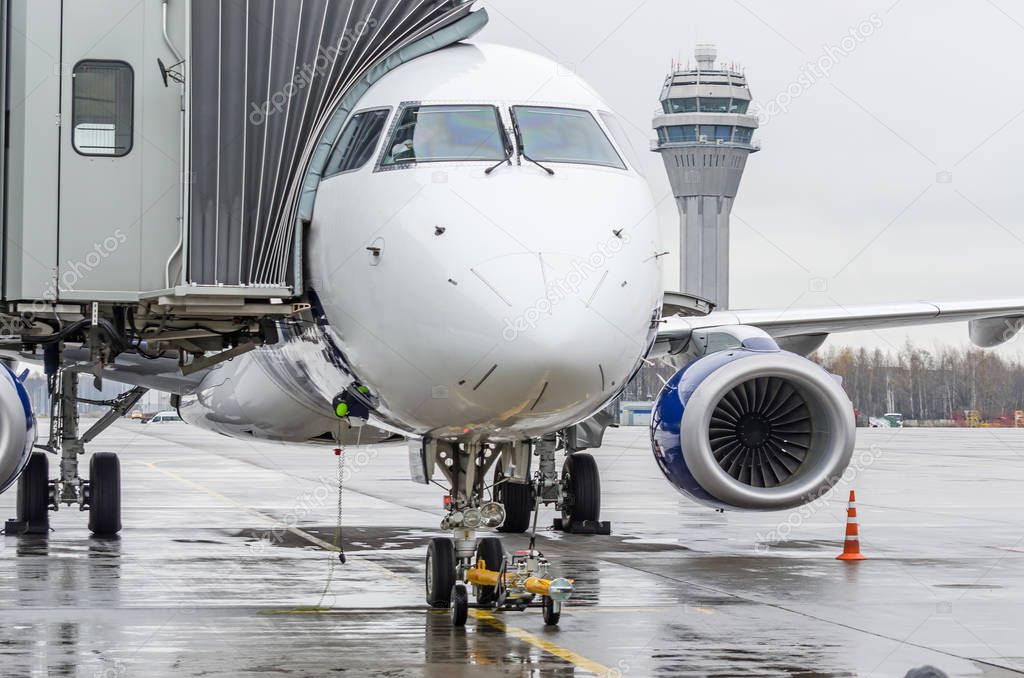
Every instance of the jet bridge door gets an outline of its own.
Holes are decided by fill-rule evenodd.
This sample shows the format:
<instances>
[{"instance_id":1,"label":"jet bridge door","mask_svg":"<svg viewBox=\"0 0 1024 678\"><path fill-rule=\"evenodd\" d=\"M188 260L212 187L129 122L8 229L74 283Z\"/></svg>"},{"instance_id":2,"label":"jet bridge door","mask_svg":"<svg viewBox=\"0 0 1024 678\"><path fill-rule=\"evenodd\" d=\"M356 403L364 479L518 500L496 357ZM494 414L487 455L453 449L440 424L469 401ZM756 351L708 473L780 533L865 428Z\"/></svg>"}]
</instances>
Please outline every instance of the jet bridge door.
<instances>
[{"instance_id":1,"label":"jet bridge door","mask_svg":"<svg viewBox=\"0 0 1024 678\"><path fill-rule=\"evenodd\" d=\"M165 263L175 248L179 237L180 143L181 100L179 88L164 88L157 60L169 61L170 53L163 40L162 3L133 0L63 1L58 285L62 301L87 300L132 301L143 291L164 288Z\"/></svg>"}]
</instances>

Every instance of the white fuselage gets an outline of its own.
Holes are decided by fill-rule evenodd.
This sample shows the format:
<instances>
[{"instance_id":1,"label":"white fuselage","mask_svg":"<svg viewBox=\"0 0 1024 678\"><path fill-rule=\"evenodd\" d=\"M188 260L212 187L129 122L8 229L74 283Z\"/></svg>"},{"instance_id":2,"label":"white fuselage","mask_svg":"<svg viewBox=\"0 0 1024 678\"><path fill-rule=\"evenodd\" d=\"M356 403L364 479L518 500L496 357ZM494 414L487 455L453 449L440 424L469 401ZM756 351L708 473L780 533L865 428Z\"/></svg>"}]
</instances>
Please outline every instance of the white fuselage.
<instances>
[{"instance_id":1,"label":"white fuselage","mask_svg":"<svg viewBox=\"0 0 1024 678\"><path fill-rule=\"evenodd\" d=\"M520 50L496 46L458 45L415 60L391 72L367 92L352 112L387 109L387 122L368 163L357 169L325 178L320 185L305 253L308 287L316 296L329 325L324 331L352 376L369 390L381 419L406 432L441 438L515 440L543 435L587 418L615 395L639 366L653 340L662 295L656 207L646 180L636 172L626 140L607 126L610 109L585 83L550 61ZM512 129L510 106L539 105L590 112L623 159L622 168L567 162L545 162L554 175L518 156L486 175L494 161L467 160L418 162L385 168L380 166L403 104L434 105L474 104L497 107L503 126ZM342 382L320 377L307 387L326 398ZM269 365L273 357L255 355L252 360Z\"/></svg>"}]
</instances>

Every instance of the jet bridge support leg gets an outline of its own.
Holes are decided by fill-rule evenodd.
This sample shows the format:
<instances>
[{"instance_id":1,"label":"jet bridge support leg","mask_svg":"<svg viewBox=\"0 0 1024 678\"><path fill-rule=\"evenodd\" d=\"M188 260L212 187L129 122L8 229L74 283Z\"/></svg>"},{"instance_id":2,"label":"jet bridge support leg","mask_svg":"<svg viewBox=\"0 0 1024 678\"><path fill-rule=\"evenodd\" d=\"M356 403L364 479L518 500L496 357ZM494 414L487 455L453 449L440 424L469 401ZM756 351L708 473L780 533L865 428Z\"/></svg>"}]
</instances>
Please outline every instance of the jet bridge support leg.
<instances>
[{"instance_id":1,"label":"jet bridge support leg","mask_svg":"<svg viewBox=\"0 0 1024 678\"><path fill-rule=\"evenodd\" d=\"M148 389L136 387L110 400L99 401L80 398L78 394L79 372L74 369L62 369L53 380L54 387L50 397L53 403L48 450L59 455L59 474L57 479L51 482L51 510L57 511L61 504L68 506L78 504L81 511L89 510L89 529L98 536L114 535L121 529L120 512L120 467L118 457L112 453L94 453L90 461L89 479L82 479L80 472L80 459L85 453L85 446L138 403ZM109 410L83 434L79 433L79 403L108 406Z\"/></svg>"}]
</instances>

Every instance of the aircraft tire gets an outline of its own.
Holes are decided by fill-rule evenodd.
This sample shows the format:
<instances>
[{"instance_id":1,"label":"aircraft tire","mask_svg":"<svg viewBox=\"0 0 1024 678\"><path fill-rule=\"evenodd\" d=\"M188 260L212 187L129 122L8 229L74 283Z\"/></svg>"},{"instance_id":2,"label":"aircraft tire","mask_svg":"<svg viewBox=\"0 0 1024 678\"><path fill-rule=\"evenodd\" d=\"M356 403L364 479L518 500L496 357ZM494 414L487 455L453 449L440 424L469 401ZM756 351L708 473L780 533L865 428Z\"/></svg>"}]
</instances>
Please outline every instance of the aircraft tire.
<instances>
[{"instance_id":1,"label":"aircraft tire","mask_svg":"<svg viewBox=\"0 0 1024 678\"><path fill-rule=\"evenodd\" d=\"M530 528L535 503L533 486L529 484L521 484L509 482L504 482L496 485L494 490L495 500L503 505L506 515L504 523L496 529L500 532L505 533L523 533ZM496 478L496 482L501 479Z\"/></svg>"},{"instance_id":2,"label":"aircraft tire","mask_svg":"<svg viewBox=\"0 0 1024 678\"><path fill-rule=\"evenodd\" d=\"M431 539L427 549L425 575L426 603L435 609L448 609L451 604L451 595L455 582L456 568L454 546L452 539L436 537Z\"/></svg>"},{"instance_id":3,"label":"aircraft tire","mask_svg":"<svg viewBox=\"0 0 1024 678\"><path fill-rule=\"evenodd\" d=\"M600 520L601 495L600 476L596 461L592 455L583 453L576 453L567 456L563 465L562 475L563 491L567 494L569 499L562 508L563 524L569 526L576 522Z\"/></svg>"},{"instance_id":4,"label":"aircraft tire","mask_svg":"<svg viewBox=\"0 0 1024 678\"><path fill-rule=\"evenodd\" d=\"M115 453L94 453L90 461L89 496L89 519L88 528L96 536L113 536L122 529L121 516L121 484L119 459Z\"/></svg>"},{"instance_id":5,"label":"aircraft tire","mask_svg":"<svg viewBox=\"0 0 1024 678\"><path fill-rule=\"evenodd\" d=\"M47 455L42 452L33 452L27 465L18 480L17 489L17 520L25 523L29 533L47 533L49 528L49 493L48 460Z\"/></svg>"}]
</instances>

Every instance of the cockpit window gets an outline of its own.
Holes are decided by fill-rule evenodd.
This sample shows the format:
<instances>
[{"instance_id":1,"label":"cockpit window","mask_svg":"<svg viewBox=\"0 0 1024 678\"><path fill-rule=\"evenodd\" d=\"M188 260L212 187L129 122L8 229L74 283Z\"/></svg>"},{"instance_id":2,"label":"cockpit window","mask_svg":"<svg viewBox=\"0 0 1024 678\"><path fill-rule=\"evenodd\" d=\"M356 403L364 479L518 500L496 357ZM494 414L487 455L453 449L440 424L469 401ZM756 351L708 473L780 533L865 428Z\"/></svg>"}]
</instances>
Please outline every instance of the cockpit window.
<instances>
[{"instance_id":1,"label":"cockpit window","mask_svg":"<svg viewBox=\"0 0 1024 678\"><path fill-rule=\"evenodd\" d=\"M324 173L325 177L359 169L371 158L376 148L390 111L386 109L357 112L346 125L333 150Z\"/></svg>"},{"instance_id":2,"label":"cockpit window","mask_svg":"<svg viewBox=\"0 0 1024 678\"><path fill-rule=\"evenodd\" d=\"M593 116L586 110L545 107L516 106L512 110L517 123L523 152L535 161L553 163L568 163L598 165L626 170L625 165L606 135Z\"/></svg>"},{"instance_id":3,"label":"cockpit window","mask_svg":"<svg viewBox=\"0 0 1024 678\"><path fill-rule=\"evenodd\" d=\"M629 135L626 131L619 117L613 113L605 111L599 111L599 114L620 149L634 170L642 176L645 176L642 163L639 155Z\"/></svg>"},{"instance_id":4,"label":"cockpit window","mask_svg":"<svg viewBox=\"0 0 1024 678\"><path fill-rule=\"evenodd\" d=\"M495 106L474 105L430 106L410 105L400 111L397 124L386 147L381 166L395 166L420 162L471 161L499 161L506 157L502 133L503 128L498 110Z\"/></svg>"}]
</instances>

